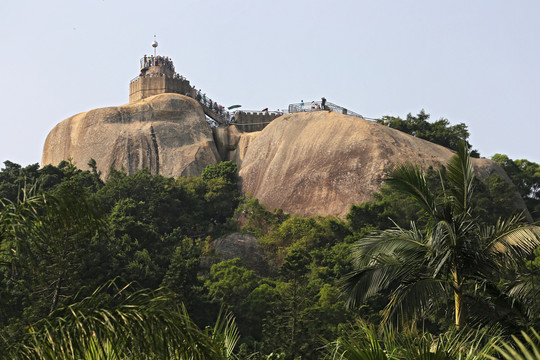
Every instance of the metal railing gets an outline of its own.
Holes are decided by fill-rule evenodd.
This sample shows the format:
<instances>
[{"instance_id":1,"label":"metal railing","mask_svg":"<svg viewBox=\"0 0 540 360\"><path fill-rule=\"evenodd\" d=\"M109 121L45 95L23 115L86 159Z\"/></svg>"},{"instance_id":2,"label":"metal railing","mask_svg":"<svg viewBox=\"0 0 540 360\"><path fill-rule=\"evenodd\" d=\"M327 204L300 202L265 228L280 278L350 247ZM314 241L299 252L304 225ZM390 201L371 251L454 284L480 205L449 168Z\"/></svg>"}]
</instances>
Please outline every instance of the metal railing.
<instances>
[{"instance_id":1,"label":"metal railing","mask_svg":"<svg viewBox=\"0 0 540 360\"><path fill-rule=\"evenodd\" d=\"M159 55L155 57L153 56L148 56L144 55L146 56L140 59L140 68L143 69L156 66L163 66L172 71L173 72L175 71L173 61L167 57L159 56Z\"/></svg>"},{"instance_id":2,"label":"metal railing","mask_svg":"<svg viewBox=\"0 0 540 360\"><path fill-rule=\"evenodd\" d=\"M148 73L150 74L140 75L134 78L130 81L130 84L136 81L141 78L158 77L166 77L177 80L187 80L181 75L171 75L173 76L163 73Z\"/></svg>"},{"instance_id":3,"label":"metal railing","mask_svg":"<svg viewBox=\"0 0 540 360\"><path fill-rule=\"evenodd\" d=\"M303 112L322 111L330 111L360 118L365 119L364 116L345 108L327 101L323 107L322 101L312 101L310 102L298 103L290 104L288 107L288 112L291 113Z\"/></svg>"},{"instance_id":4,"label":"metal railing","mask_svg":"<svg viewBox=\"0 0 540 360\"><path fill-rule=\"evenodd\" d=\"M269 111L253 110L249 110L240 109L233 111L234 114L242 112L242 113L256 115L276 115L280 116L284 114L286 112L282 111Z\"/></svg>"}]
</instances>

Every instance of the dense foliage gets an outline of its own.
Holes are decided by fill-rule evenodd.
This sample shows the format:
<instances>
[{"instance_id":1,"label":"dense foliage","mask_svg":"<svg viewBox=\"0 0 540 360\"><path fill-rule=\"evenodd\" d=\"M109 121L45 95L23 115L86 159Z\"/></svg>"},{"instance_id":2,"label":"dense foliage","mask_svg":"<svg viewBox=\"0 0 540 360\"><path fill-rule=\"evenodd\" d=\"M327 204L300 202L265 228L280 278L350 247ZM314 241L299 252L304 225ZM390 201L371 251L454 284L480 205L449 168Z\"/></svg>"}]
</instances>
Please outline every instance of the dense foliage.
<instances>
[{"instance_id":1,"label":"dense foliage","mask_svg":"<svg viewBox=\"0 0 540 360\"><path fill-rule=\"evenodd\" d=\"M362 343L367 328L355 321L377 324L382 320L388 289L367 299L360 307L347 309L341 289L343 278L353 270L352 246L374 230L384 230L396 224L403 227L416 219L419 230L430 223L415 202L386 185L376 194L374 201L352 206L345 220L333 217L303 218L268 209L256 199L243 198L238 190L236 165L228 161L210 166L198 177L170 179L142 170L129 176L120 171L112 171L109 179L103 183L93 161L89 171L78 170L71 162L40 168L36 164L25 167L6 161L0 175L0 346L9 346L10 351L42 351L52 345L43 334L70 335L57 345L75 348L73 358L149 358L147 350L166 358L206 355L188 355L194 348L180 346L184 335L201 340L198 348L210 351L206 358L230 358L231 341L223 327L208 331L204 328L215 323L221 311L229 311L235 315L240 338L234 352L238 358L265 359L315 359L338 354L346 346ZM493 323L502 317L521 320L504 322L513 326L534 325L538 320L538 306L534 295L539 287L540 252L510 271L500 268L498 292L512 296L518 306L508 305L508 311L493 317ZM487 222L519 212L514 206L513 191L498 175L482 180L474 179L475 197L472 203L474 216ZM262 255L258 264L247 256L223 261L213 246L216 239L237 231L255 236ZM448 308L443 303L434 316L425 320L424 326L436 335L451 329L451 321L437 321ZM90 337L83 342L63 324L75 324L80 330L98 329L100 316L106 318L110 326L98 331L103 337ZM169 326L172 320L180 322L174 333L155 332L165 342L144 343L144 334L159 326ZM429 170L426 179L435 194L443 194L437 186L447 171ZM140 346L127 349L122 345L137 334L142 335ZM419 346L427 346L430 334L424 333ZM178 349L177 355L165 350L168 345ZM120 291L125 286L140 290ZM146 324L135 319L150 319ZM467 340L477 335L463 335Z\"/></svg>"},{"instance_id":2,"label":"dense foliage","mask_svg":"<svg viewBox=\"0 0 540 360\"><path fill-rule=\"evenodd\" d=\"M442 118L434 122L429 122L430 115L422 109L415 117L410 112L405 120L398 117L390 116L384 116L376 121L380 123L389 126L393 128L451 149L456 150L460 141L465 141L470 149L471 145L467 142L470 135L466 124L462 123L455 125L450 125L449 120ZM475 150L471 152L471 156L475 157L479 157L479 153Z\"/></svg>"},{"instance_id":3,"label":"dense foliage","mask_svg":"<svg viewBox=\"0 0 540 360\"><path fill-rule=\"evenodd\" d=\"M540 220L540 165L536 163L523 159L517 160L511 160L508 156L500 154L495 154L492 159L501 165L511 179L517 190L524 200L528 209L535 220Z\"/></svg>"},{"instance_id":4,"label":"dense foliage","mask_svg":"<svg viewBox=\"0 0 540 360\"><path fill-rule=\"evenodd\" d=\"M447 313L455 318L456 329L462 329L473 317L476 322L491 322L493 318L516 323L517 319L508 319L512 305L496 286L504 270L509 271L523 266L523 258L531 254L540 243L540 227L525 222L522 214L498 219L491 223L484 222L473 212L474 175L470 157L463 141L458 147L458 152L448 163L446 174L447 186L441 186L442 194L438 195L431 191L423 171L417 166L409 164L402 165L393 170L386 182L391 188L410 197L420 209L427 223L421 227L412 220L408 229L398 226L378 232L374 232L357 242L353 248L355 271L347 277L346 290L350 304L354 305L358 302L391 287L391 294L383 313L385 321L395 319L401 323L410 323L437 313L439 308L448 307Z\"/></svg>"}]
</instances>

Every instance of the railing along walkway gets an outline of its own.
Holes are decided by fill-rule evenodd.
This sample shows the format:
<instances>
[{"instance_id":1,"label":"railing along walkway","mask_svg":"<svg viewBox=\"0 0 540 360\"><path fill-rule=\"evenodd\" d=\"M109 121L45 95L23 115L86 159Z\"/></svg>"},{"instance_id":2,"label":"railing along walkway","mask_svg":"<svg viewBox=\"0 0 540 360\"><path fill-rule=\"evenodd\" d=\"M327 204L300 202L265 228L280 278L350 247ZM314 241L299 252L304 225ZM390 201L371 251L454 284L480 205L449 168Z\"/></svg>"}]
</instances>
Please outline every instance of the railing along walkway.
<instances>
[{"instance_id":1,"label":"railing along walkway","mask_svg":"<svg viewBox=\"0 0 540 360\"><path fill-rule=\"evenodd\" d=\"M322 101L313 101L311 102L290 104L288 108L289 113L303 112L322 111L331 111L351 116L358 117L364 119L365 117L357 113L345 108L327 101L325 102L324 107Z\"/></svg>"}]
</instances>

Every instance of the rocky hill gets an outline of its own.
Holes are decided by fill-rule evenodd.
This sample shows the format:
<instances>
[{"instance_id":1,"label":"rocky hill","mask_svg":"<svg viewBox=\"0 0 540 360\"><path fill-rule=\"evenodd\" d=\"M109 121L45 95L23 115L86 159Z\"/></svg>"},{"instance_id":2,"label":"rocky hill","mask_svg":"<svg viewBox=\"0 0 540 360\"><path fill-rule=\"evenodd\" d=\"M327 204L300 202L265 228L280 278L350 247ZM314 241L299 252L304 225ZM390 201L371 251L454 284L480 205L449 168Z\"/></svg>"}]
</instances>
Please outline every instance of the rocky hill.
<instances>
[{"instance_id":1,"label":"rocky hill","mask_svg":"<svg viewBox=\"0 0 540 360\"><path fill-rule=\"evenodd\" d=\"M108 176L110 167L125 169L129 174L147 166L153 173L171 176L199 175L207 164L230 159L238 163L243 193L251 194L271 209L281 207L284 211L306 216L335 214L342 216L348 212L351 204L370 200L374 191L378 190L388 169L394 164L412 161L425 167L445 165L453 154L451 150L382 125L358 118L326 111L289 114L276 119L260 132L243 134L233 126L218 129L214 134L206 122L202 108L191 98L175 94L161 94L128 105L94 110L68 118L56 126L48 136L44 148L42 164L56 164L71 157L83 169L91 158L95 159L104 177ZM483 177L495 172L510 180L497 163L486 159L475 159L473 164L478 175Z\"/></svg>"},{"instance_id":2,"label":"rocky hill","mask_svg":"<svg viewBox=\"0 0 540 360\"><path fill-rule=\"evenodd\" d=\"M348 212L351 203L359 203L371 200L373 192L378 190L388 169L394 164L409 162L417 163L426 168L430 166L437 168L447 163L454 153L446 148L379 124L358 118L325 111L289 114L275 120L249 142L241 161L240 173L243 191L251 193L269 208L281 208L288 212L309 216L318 214L323 215L337 214L344 215ZM486 159L473 159L475 170L480 177L488 176L495 171L510 181L504 171L493 161Z\"/></svg>"},{"instance_id":3,"label":"rocky hill","mask_svg":"<svg viewBox=\"0 0 540 360\"><path fill-rule=\"evenodd\" d=\"M211 129L206 122L203 110L195 100L185 96L174 94L160 94L134 103L116 107L100 108L76 115L61 122L50 132L45 142L41 164L56 164L71 157L77 166L84 169L91 158L96 160L98 168L106 179L109 175L110 168L124 169L129 175L146 166L152 173L172 177L195 175L200 175L206 165L219 162L220 158L215 145Z\"/></svg>"}]
</instances>

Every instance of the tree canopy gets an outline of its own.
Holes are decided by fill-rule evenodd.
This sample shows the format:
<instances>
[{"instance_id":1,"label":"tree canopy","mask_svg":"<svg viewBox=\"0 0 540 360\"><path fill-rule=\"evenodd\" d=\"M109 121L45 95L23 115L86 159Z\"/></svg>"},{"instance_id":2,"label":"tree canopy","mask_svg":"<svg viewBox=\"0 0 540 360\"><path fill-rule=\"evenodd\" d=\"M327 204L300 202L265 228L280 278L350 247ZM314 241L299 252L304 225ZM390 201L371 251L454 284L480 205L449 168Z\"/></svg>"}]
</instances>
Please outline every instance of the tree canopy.
<instances>
[{"instance_id":1,"label":"tree canopy","mask_svg":"<svg viewBox=\"0 0 540 360\"><path fill-rule=\"evenodd\" d=\"M466 124L462 123L451 125L448 119L442 118L433 122L429 122L430 115L422 109L415 117L410 112L404 120L398 117L390 116L384 116L380 119L377 122L412 135L446 147L456 151L460 141L465 141L470 149L471 146L468 141L470 135ZM479 157L479 153L474 149L470 155L474 157Z\"/></svg>"},{"instance_id":2,"label":"tree canopy","mask_svg":"<svg viewBox=\"0 0 540 360\"><path fill-rule=\"evenodd\" d=\"M398 226L389 229L372 233L356 243L353 250L355 271L348 276L346 288L349 304L354 306L364 299L393 286L384 314L387 321L397 317L401 322L419 319L437 309L437 302L447 303L453 297L455 324L457 328L463 328L467 321L467 310L472 314L476 305L490 302L490 298L501 300L505 297L496 292L500 269L517 267L522 264L522 258L530 254L539 245L540 227L524 222L522 214L484 224L474 214L473 204L474 176L467 146L462 141L457 153L448 163L445 175L448 185L439 196L431 190L424 173L417 165L405 164L395 169L386 181L389 186L410 197L419 207L426 220L423 229L411 221L409 230ZM493 317L491 312L476 313L478 319L488 320Z\"/></svg>"},{"instance_id":3,"label":"tree canopy","mask_svg":"<svg viewBox=\"0 0 540 360\"><path fill-rule=\"evenodd\" d=\"M256 199L243 197L239 190L236 164L226 162L209 166L200 177L166 178L143 169L131 175L114 170L106 182L102 181L95 162L89 162L90 171L82 171L70 160L55 166L21 166L7 161L0 175L0 348L9 348L4 357L15 358L24 353L31 357L41 351L50 352L50 358L83 358L117 358L180 357L196 348L212 352L204 358L296 359L322 359L336 338L343 342L347 333L352 344L364 344L351 323L362 320L376 325L382 321L387 298L414 282L393 282L370 297L358 308L347 308L340 289L345 276L355 269L358 243L376 245L373 231L395 227L421 241L438 237L440 246L416 253L426 257L405 260L424 276L447 254L460 253L455 249L445 248L441 230L426 231L436 223L419 202L387 184L375 196L375 201L353 205L345 220L333 216L305 218L285 213L279 209L269 210ZM494 309L489 314L509 331L538 322L538 250L536 255L516 263L499 261L489 277L464 278L463 292L469 315L485 304ZM471 180L474 195L469 203L471 211L462 228L457 226L460 214L452 209L453 169L427 169L424 188L428 189L440 214L453 214L446 221L455 225L455 234L469 234L468 245L484 231L486 239L490 234L487 225L475 234L472 218L480 224L497 224L498 217L510 217L516 214L512 199L514 189L498 176ZM214 246L215 240L238 230L256 238L260 263L254 264L248 252L240 259L224 259ZM432 302L431 317L420 314L428 331L440 338L452 325L446 319L453 299L443 298ZM220 309L234 313L240 337L236 346L222 334L225 328L232 329L231 319L219 322ZM433 280L445 285L446 294L453 294L450 260L446 260ZM148 335L153 327L168 327L168 320L184 324L169 334L153 331L161 340L154 343ZM431 335L423 331L421 335L427 345ZM184 335L190 337L185 344L176 344ZM167 354L165 343L178 352ZM140 341L138 346L123 346L131 341ZM101 327L100 320L111 321L105 328ZM410 220L415 220L416 230L409 228ZM80 331L97 334L85 338ZM471 266L461 264L460 269L471 270ZM437 253L439 257L428 258L430 253ZM467 245L471 254L478 250Z\"/></svg>"}]
</instances>

